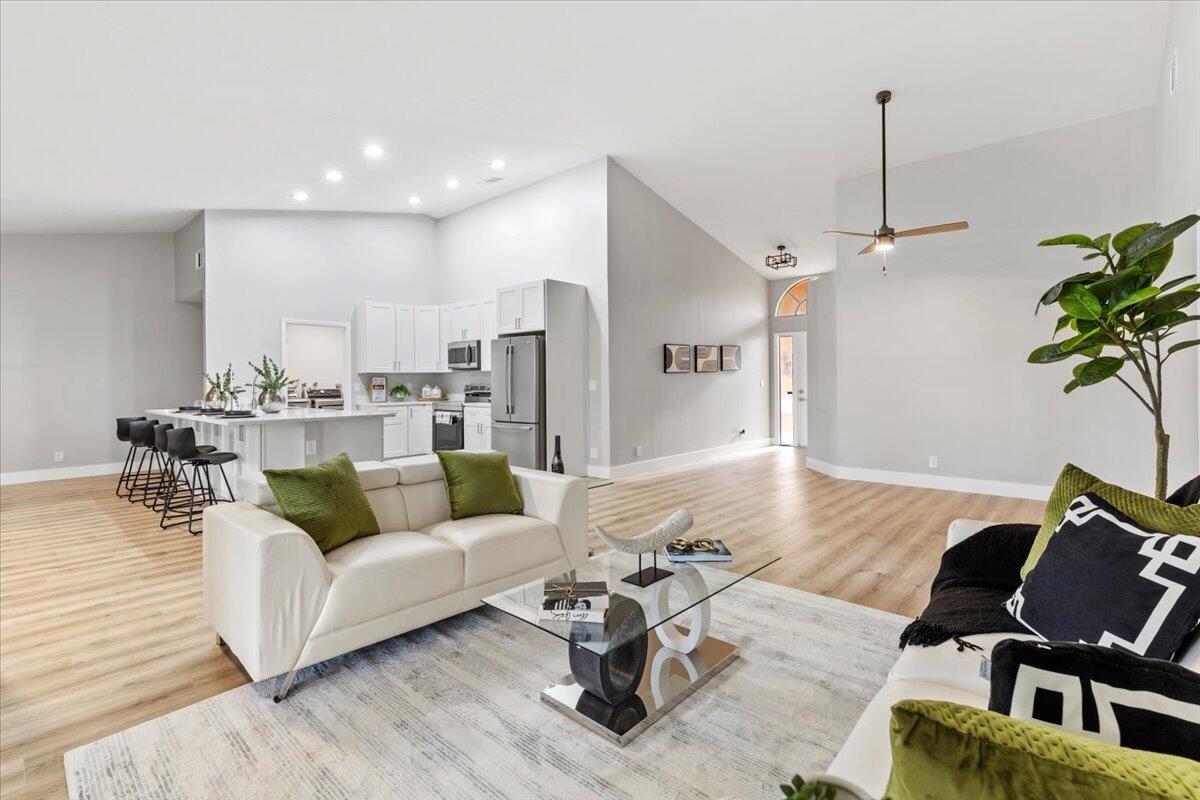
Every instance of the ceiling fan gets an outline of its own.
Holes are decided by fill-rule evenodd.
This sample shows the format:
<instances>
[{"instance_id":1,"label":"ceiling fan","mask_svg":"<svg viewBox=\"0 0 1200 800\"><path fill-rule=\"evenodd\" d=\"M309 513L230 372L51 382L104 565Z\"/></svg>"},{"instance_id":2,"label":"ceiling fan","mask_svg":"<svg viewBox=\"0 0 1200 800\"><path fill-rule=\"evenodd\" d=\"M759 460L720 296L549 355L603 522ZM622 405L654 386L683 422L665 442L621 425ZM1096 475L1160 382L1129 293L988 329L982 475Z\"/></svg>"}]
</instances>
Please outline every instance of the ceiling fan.
<instances>
[{"instance_id":1,"label":"ceiling fan","mask_svg":"<svg viewBox=\"0 0 1200 800\"><path fill-rule=\"evenodd\" d=\"M875 100L881 111L882 149L882 206L883 218L881 226L873 233L868 233L838 230L827 230L822 232L869 238L873 241L857 254L862 255L877 251L884 252L894 249L895 239L962 230L969 228L967 221L962 221L898 231L887 225L886 160L886 104L891 100L892 94L888 89L876 93Z\"/></svg>"}]
</instances>

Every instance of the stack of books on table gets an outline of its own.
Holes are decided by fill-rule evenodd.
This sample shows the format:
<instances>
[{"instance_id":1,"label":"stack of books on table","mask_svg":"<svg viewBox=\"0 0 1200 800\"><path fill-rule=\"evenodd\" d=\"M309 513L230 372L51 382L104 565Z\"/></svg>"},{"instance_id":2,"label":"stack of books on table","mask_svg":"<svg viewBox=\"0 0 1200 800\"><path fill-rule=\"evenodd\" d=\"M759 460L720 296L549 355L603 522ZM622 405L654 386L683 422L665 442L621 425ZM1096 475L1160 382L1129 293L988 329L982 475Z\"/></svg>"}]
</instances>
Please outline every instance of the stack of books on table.
<instances>
[{"instance_id":1,"label":"stack of books on table","mask_svg":"<svg viewBox=\"0 0 1200 800\"><path fill-rule=\"evenodd\" d=\"M539 612L539 620L545 620L576 623L597 623L603 626L610 602L607 584L603 581L565 583L547 581L541 610Z\"/></svg>"},{"instance_id":2,"label":"stack of books on table","mask_svg":"<svg viewBox=\"0 0 1200 800\"><path fill-rule=\"evenodd\" d=\"M716 539L712 540L698 540L702 546L679 547L674 543L666 544L663 549L668 561L672 563L717 562L732 562L733 558L732 553L722 540Z\"/></svg>"}]
</instances>

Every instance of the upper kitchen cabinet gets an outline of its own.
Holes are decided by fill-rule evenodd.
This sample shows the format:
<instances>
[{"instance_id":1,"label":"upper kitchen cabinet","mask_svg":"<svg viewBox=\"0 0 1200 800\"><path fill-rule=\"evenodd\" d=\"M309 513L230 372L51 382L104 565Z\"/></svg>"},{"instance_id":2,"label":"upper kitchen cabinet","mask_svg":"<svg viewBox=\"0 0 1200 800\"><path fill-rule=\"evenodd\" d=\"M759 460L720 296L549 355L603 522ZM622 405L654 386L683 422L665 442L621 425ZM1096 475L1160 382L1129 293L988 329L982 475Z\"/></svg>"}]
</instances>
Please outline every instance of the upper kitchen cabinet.
<instances>
[{"instance_id":1,"label":"upper kitchen cabinet","mask_svg":"<svg viewBox=\"0 0 1200 800\"><path fill-rule=\"evenodd\" d=\"M452 333L455 341L481 340L481 303L477 300L451 304Z\"/></svg>"},{"instance_id":2,"label":"upper kitchen cabinet","mask_svg":"<svg viewBox=\"0 0 1200 800\"><path fill-rule=\"evenodd\" d=\"M437 372L450 372L448 361L448 348L450 343L458 340L453 331L453 319L452 306L442 306L439 311L440 325L440 342Z\"/></svg>"},{"instance_id":3,"label":"upper kitchen cabinet","mask_svg":"<svg viewBox=\"0 0 1200 800\"><path fill-rule=\"evenodd\" d=\"M415 371L415 322L413 306L367 301L356 305L354 316L355 344L354 364L356 373Z\"/></svg>"},{"instance_id":4,"label":"upper kitchen cabinet","mask_svg":"<svg viewBox=\"0 0 1200 800\"><path fill-rule=\"evenodd\" d=\"M500 335L544 331L546 327L546 281L540 280L497 289L497 331Z\"/></svg>"},{"instance_id":5,"label":"upper kitchen cabinet","mask_svg":"<svg viewBox=\"0 0 1200 800\"><path fill-rule=\"evenodd\" d=\"M497 302L495 298L488 298L480 301L481 335L480 370L489 372L491 368L491 343L497 336Z\"/></svg>"},{"instance_id":6,"label":"upper kitchen cabinet","mask_svg":"<svg viewBox=\"0 0 1200 800\"><path fill-rule=\"evenodd\" d=\"M437 372L442 369L446 357L443 351L441 333L441 308L437 306L415 306L414 311L414 352L415 370L419 372Z\"/></svg>"}]
</instances>

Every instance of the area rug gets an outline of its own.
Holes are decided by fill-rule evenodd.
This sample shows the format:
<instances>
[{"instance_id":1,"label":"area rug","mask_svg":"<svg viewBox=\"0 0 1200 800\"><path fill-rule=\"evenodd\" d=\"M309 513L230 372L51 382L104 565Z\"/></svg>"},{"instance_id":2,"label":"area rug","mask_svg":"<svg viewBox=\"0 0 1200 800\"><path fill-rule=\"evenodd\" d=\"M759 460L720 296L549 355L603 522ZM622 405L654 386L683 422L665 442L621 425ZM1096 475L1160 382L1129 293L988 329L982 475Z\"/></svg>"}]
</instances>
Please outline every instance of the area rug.
<instances>
[{"instance_id":1,"label":"area rug","mask_svg":"<svg viewBox=\"0 0 1200 800\"><path fill-rule=\"evenodd\" d=\"M66 753L65 764L70 797L79 800L297 799L372 798L507 799L776 798L778 784L793 774L823 771L897 658L896 641L907 620L895 615L749 579L714 597L711 633L742 645L741 657L628 745L620 749L539 701L539 690L568 671L565 646L545 633L490 608L475 610L301 671L292 694L281 704L272 703L273 680L246 685Z\"/></svg>"}]
</instances>

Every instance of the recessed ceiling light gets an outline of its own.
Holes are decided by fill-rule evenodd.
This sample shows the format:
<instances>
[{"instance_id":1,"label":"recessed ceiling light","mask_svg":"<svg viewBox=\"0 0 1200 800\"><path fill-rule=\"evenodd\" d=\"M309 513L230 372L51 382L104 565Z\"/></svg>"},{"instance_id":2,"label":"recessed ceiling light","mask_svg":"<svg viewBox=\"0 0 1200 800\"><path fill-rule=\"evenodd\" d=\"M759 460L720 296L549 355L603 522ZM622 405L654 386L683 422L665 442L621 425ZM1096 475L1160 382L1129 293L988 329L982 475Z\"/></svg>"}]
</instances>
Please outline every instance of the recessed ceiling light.
<instances>
[{"instance_id":1,"label":"recessed ceiling light","mask_svg":"<svg viewBox=\"0 0 1200 800\"><path fill-rule=\"evenodd\" d=\"M490 161L490 167L494 170L499 171L504 169L507 163L502 159L497 159Z\"/></svg>"},{"instance_id":2,"label":"recessed ceiling light","mask_svg":"<svg viewBox=\"0 0 1200 800\"><path fill-rule=\"evenodd\" d=\"M378 158L382 156L383 152L383 148L377 144L369 144L365 146L363 151L366 156L370 158Z\"/></svg>"},{"instance_id":3,"label":"recessed ceiling light","mask_svg":"<svg viewBox=\"0 0 1200 800\"><path fill-rule=\"evenodd\" d=\"M408 203L414 206L418 205L421 201L419 196L413 195L408 198Z\"/></svg>"},{"instance_id":4,"label":"recessed ceiling light","mask_svg":"<svg viewBox=\"0 0 1200 800\"><path fill-rule=\"evenodd\" d=\"M460 184L458 180L454 178L451 178L446 181L446 187L450 189L454 189L458 188Z\"/></svg>"},{"instance_id":5,"label":"recessed ceiling light","mask_svg":"<svg viewBox=\"0 0 1200 800\"><path fill-rule=\"evenodd\" d=\"M309 198L309 194L305 191L299 190L294 192L292 196L295 201L307 201Z\"/></svg>"},{"instance_id":6,"label":"recessed ceiling light","mask_svg":"<svg viewBox=\"0 0 1200 800\"><path fill-rule=\"evenodd\" d=\"M343 179L343 175L340 171L334 170L329 170L325 175L326 180L330 182L339 182Z\"/></svg>"}]
</instances>

